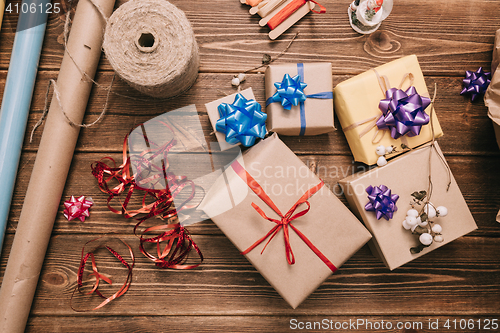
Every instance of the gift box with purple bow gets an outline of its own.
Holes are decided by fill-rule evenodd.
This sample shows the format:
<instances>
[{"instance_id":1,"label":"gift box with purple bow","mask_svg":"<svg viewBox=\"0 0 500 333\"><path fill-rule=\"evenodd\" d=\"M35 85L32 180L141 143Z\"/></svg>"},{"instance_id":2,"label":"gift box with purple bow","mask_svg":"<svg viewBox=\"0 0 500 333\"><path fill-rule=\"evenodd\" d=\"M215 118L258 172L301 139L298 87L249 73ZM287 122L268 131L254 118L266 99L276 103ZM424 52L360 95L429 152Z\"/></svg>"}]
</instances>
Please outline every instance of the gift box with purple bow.
<instances>
[{"instance_id":1,"label":"gift box with purple bow","mask_svg":"<svg viewBox=\"0 0 500 333\"><path fill-rule=\"evenodd\" d=\"M369 244L374 255L379 258L392 270L432 251L476 229L477 225L436 141L434 145L428 144L392 159L384 166L375 168L349 176L339 182L350 208L364 223L373 236ZM432 187L429 191L429 174L432 180Z\"/></svg>"},{"instance_id":2,"label":"gift box with purple bow","mask_svg":"<svg viewBox=\"0 0 500 333\"><path fill-rule=\"evenodd\" d=\"M266 110L268 115L268 130L279 134L292 136L299 135L317 135L329 132L334 130L333 109L332 74L331 63L295 63L291 64L270 65L265 73Z\"/></svg>"},{"instance_id":3,"label":"gift box with purple bow","mask_svg":"<svg viewBox=\"0 0 500 333\"><path fill-rule=\"evenodd\" d=\"M395 156L405 150L400 147L414 148L432 140L432 134L430 117L432 105L430 96L416 56L410 55L393 61L365 72L338 84L334 90L335 111L345 134L355 160L371 165L377 163L378 156L375 149L379 146L392 146L396 148L390 156ZM433 115L432 121L435 139L443 135L436 113L432 111Z\"/></svg>"}]
</instances>

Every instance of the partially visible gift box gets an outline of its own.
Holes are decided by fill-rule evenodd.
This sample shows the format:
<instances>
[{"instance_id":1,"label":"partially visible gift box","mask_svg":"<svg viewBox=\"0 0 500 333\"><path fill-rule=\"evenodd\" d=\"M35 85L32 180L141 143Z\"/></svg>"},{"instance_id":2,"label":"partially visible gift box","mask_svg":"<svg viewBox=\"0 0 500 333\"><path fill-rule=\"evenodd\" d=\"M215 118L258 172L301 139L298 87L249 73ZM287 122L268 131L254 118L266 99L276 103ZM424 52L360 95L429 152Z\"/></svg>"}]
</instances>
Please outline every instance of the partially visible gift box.
<instances>
[{"instance_id":1,"label":"partially visible gift box","mask_svg":"<svg viewBox=\"0 0 500 333\"><path fill-rule=\"evenodd\" d=\"M224 173L210 189L200 207L224 233L240 251L245 253L246 257L262 275L294 309L341 265L355 253L371 238L370 234L349 210L311 170L278 138L276 133L249 149L226 169ZM289 226L280 225L280 221ZM289 235L289 244L285 241ZM275 204L276 209L269 208Z\"/></svg>"},{"instance_id":2,"label":"partially visible gift box","mask_svg":"<svg viewBox=\"0 0 500 333\"><path fill-rule=\"evenodd\" d=\"M492 121L498 146L500 147L500 70L498 70L500 66L500 29L496 31L495 39L495 43L492 56L491 73L491 82L485 94L484 99L485 104L488 108L488 115ZM500 211L499 211L496 218L497 222L500 222Z\"/></svg>"},{"instance_id":3,"label":"partially visible gift box","mask_svg":"<svg viewBox=\"0 0 500 333\"><path fill-rule=\"evenodd\" d=\"M365 72L338 84L334 89L335 111L342 127L355 160L370 165L377 163L376 147L380 145L401 147L402 142L412 149L432 140L432 132L430 126L429 116L432 105L428 106L424 114L421 109L430 103L428 90L416 56L410 55L393 61ZM435 139L443 135L436 115L432 112ZM413 77L413 86L417 91L407 91L411 77ZM399 92L390 88L400 88L404 91L405 95L396 96ZM386 100L385 109L389 111L387 115L378 105L384 106L381 100ZM389 88L384 89L384 76L388 79ZM382 133L376 133L379 129L378 123L389 129L381 129ZM395 94L388 98L387 91ZM420 101L424 104L419 107ZM395 108L393 113L391 107ZM410 95L407 99L406 94Z\"/></svg>"},{"instance_id":4,"label":"partially visible gift box","mask_svg":"<svg viewBox=\"0 0 500 333\"><path fill-rule=\"evenodd\" d=\"M485 104L488 108L488 115L492 121L494 128L498 146L500 147L500 70L497 69L500 65L500 29L496 31L495 41L495 45L493 50L491 70L491 82L485 94L484 99Z\"/></svg>"},{"instance_id":5,"label":"partially visible gift box","mask_svg":"<svg viewBox=\"0 0 500 333\"><path fill-rule=\"evenodd\" d=\"M385 166L375 168L365 172L352 175L340 181L342 188L352 210L364 223L373 236L369 244L375 256L380 257L388 268L392 270L458 238L476 229L476 224L437 143L434 147L427 145L398 157L388 162ZM402 222L408 219L407 215L412 215L409 211L416 195L417 197L429 189L429 153L431 160L432 192L430 202L436 206L429 209L429 215L428 220L440 226L433 229L440 237L429 246L422 249L417 253L412 253L411 248L421 246L419 234L413 234L411 229L407 230ZM379 211L390 206L390 199L384 203L385 198L379 192L380 202L373 205L368 195L373 193L372 188L390 189L390 196L400 196L392 198L397 208L384 211L393 218L387 219L383 218L377 219L380 215ZM433 217L440 207L445 207L439 217ZM419 210L425 206L415 204L415 210ZM418 224L425 224L424 219L419 219ZM449 180L451 184L447 191Z\"/></svg>"},{"instance_id":6,"label":"partially visible gift box","mask_svg":"<svg viewBox=\"0 0 500 333\"><path fill-rule=\"evenodd\" d=\"M252 89L248 88L238 93L235 93L209 103L205 104L206 109L220 147L221 152L227 150L237 145L242 144L247 147L253 145L258 138L263 138L267 132L265 124L267 116L261 109L260 104L256 102Z\"/></svg>"},{"instance_id":7,"label":"partially visible gift box","mask_svg":"<svg viewBox=\"0 0 500 333\"><path fill-rule=\"evenodd\" d=\"M296 63L292 64L271 65L266 69L265 76L266 108L268 116L268 130L284 135L318 135L335 130L333 114L332 71L331 63Z\"/></svg>"}]
</instances>

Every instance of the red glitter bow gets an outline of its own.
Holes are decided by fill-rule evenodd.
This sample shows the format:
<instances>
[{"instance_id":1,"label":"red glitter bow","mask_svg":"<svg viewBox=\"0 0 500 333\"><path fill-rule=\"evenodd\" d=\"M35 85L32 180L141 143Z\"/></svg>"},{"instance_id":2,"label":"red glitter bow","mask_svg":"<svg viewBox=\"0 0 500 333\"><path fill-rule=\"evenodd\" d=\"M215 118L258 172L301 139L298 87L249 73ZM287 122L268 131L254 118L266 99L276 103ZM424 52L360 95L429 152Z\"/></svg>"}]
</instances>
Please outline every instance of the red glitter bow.
<instances>
[{"instance_id":1,"label":"red glitter bow","mask_svg":"<svg viewBox=\"0 0 500 333\"><path fill-rule=\"evenodd\" d=\"M310 240L290 222L306 214L310 208L310 204L307 200L324 186L323 180L317 185L305 192L302 196L290 209L284 216L278 208L253 177L235 160L231 166L238 176L249 186L251 190L271 208L276 212L281 219L280 220L267 217L260 207L253 203L252 206L262 217L276 224L265 236L258 240L246 250L240 253L244 255L248 253L268 238L269 238L261 253L263 252L269 243L277 234L282 228L283 230L287 262L294 265L295 261L293 252L291 248L289 236L289 228L292 228L296 233L321 260L334 272L337 270L333 263L314 246ZM309 207L293 215L298 206L305 203Z\"/></svg>"},{"instance_id":2,"label":"red glitter bow","mask_svg":"<svg viewBox=\"0 0 500 333\"><path fill-rule=\"evenodd\" d=\"M65 217L70 221L77 218L82 222L84 222L86 217L89 217L89 208L93 205L93 201L87 199L83 196L76 198L72 195L71 199L64 202L64 206L65 208L63 212Z\"/></svg>"}]
</instances>

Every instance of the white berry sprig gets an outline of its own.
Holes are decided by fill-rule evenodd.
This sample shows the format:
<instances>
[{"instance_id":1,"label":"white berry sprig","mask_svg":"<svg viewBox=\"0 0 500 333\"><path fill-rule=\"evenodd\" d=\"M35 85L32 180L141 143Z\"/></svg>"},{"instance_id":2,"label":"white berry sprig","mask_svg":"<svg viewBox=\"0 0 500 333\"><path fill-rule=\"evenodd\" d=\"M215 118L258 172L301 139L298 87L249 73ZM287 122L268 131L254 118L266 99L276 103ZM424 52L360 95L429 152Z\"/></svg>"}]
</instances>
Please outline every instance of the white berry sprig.
<instances>
[{"instance_id":1,"label":"white berry sprig","mask_svg":"<svg viewBox=\"0 0 500 333\"><path fill-rule=\"evenodd\" d=\"M435 218L444 217L448 214L448 210L446 207L442 206L435 207L431 202L423 202L427 196L427 191L412 192L413 201L410 204L412 208L407 211L407 215L402 224L405 229L410 230L415 235L417 235L420 243L418 246L410 248L410 252L413 254L419 253L425 248L429 246L434 242L443 242L442 231L442 226L430 220ZM423 206L420 210L415 209L416 206Z\"/></svg>"},{"instance_id":2,"label":"white berry sprig","mask_svg":"<svg viewBox=\"0 0 500 333\"><path fill-rule=\"evenodd\" d=\"M246 76L245 73L240 73L235 75L234 74L233 80L232 78L231 84L236 87L239 87L240 84L246 80Z\"/></svg>"},{"instance_id":3,"label":"white berry sprig","mask_svg":"<svg viewBox=\"0 0 500 333\"><path fill-rule=\"evenodd\" d=\"M383 166L387 164L387 162L386 157L397 152L398 152L397 148L393 145L385 147L383 145L379 145L381 146L376 147L376 154L380 156L379 157L377 161L377 165L379 166ZM401 149L404 150L409 150L409 148L405 144L401 144Z\"/></svg>"}]
</instances>

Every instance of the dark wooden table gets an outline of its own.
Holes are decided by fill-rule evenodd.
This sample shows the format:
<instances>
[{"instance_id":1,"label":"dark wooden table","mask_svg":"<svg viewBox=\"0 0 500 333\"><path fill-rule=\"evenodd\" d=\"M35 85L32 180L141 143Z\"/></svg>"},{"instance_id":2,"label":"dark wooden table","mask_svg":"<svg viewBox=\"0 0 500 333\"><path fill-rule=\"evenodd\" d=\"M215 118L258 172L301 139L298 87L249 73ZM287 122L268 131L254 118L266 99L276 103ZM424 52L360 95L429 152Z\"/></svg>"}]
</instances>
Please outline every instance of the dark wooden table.
<instances>
[{"instance_id":1,"label":"dark wooden table","mask_svg":"<svg viewBox=\"0 0 500 333\"><path fill-rule=\"evenodd\" d=\"M186 94L167 102L139 102L111 96L109 112L100 123L81 132L62 201L73 195L89 195L95 200L90 217L83 223L65 220L60 207L27 327L29 332L158 331L234 332L239 331L290 331L290 319L301 321L390 321L397 333L396 322L423 323L423 328L416 327L418 332L429 332L428 322L439 320L441 332L462 332L460 320L474 319L475 328L467 331L478 331L478 320L500 319L500 226L494 219L500 203L500 155L486 108L481 100L471 104L470 99L459 95L465 70L490 69L491 54L495 31L500 27L500 1L468 0L439 1L429 0L395 1L393 12L377 32L371 35L359 35L349 27L347 11L350 0L322 0L328 13L308 15L276 41L269 41L267 32L238 0L171 0L186 13L193 26L201 53L200 73L195 85ZM100 192L90 170L91 163L105 156L120 159L123 138L132 127L162 113L196 103L207 138L214 142L204 104L221 97L220 90L230 93L235 92L230 83L233 74L258 66L265 52L274 57L283 50L297 31L300 35L277 63L323 61L332 62L334 85L368 69L409 54L417 54L430 92L437 82L436 110L445 134L439 141L454 175L478 225L478 230L391 272L364 247L349 260L300 306L293 311L211 221L203 221L189 228L206 257L202 267L187 271L164 270L157 268L138 252L138 240L132 234L133 222L110 212L106 206L106 196ZM133 246L137 261L131 288L122 298L97 311L76 314L70 307L70 297L75 286L81 248L85 242L109 232L116 232ZM49 18L19 171L1 258L0 277L4 272L42 131L38 130L31 144L28 134L41 116L48 79L56 79L63 54L62 39L64 16L52 14ZM338 167L339 174L329 173L323 181L332 186L344 176L340 170L350 173L353 158L341 129L329 134L312 137L282 137L286 144L305 162ZM0 35L0 92L5 84L17 18L8 14L4 20ZM101 111L105 100L105 91L93 89L84 122L92 122ZM256 71L249 75L242 88L252 87L259 102L264 103L264 74ZM108 85L114 73L103 55L96 79L100 84ZM124 270L110 258L100 263L101 271L119 280ZM118 79L113 90L134 97L143 97ZM447 330L442 326L449 318L451 327ZM374 331L360 325L359 331Z\"/></svg>"}]
</instances>

